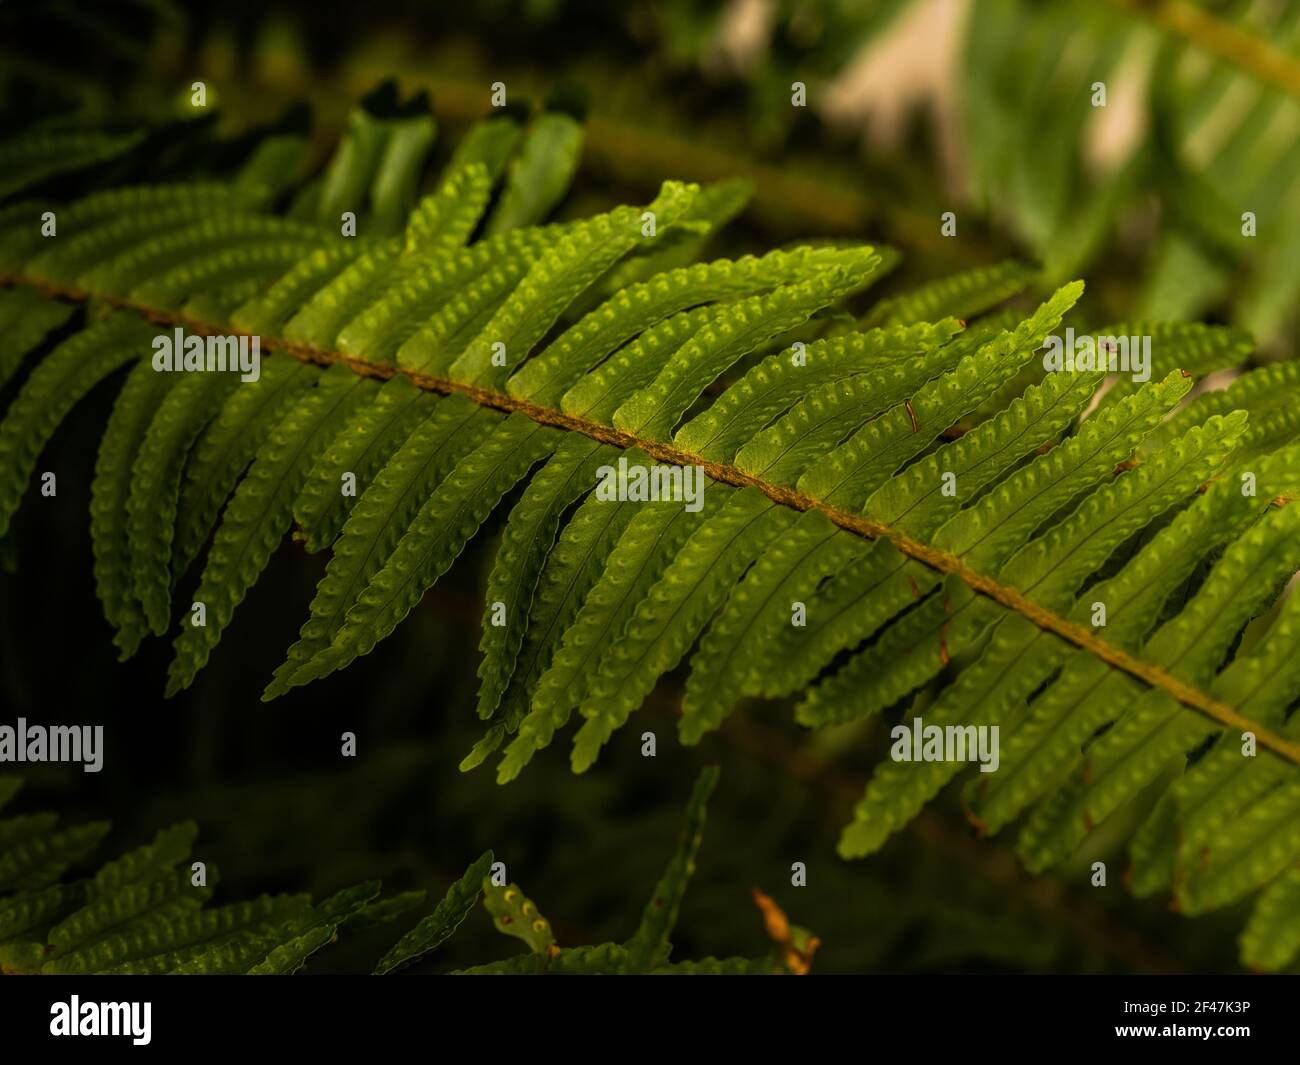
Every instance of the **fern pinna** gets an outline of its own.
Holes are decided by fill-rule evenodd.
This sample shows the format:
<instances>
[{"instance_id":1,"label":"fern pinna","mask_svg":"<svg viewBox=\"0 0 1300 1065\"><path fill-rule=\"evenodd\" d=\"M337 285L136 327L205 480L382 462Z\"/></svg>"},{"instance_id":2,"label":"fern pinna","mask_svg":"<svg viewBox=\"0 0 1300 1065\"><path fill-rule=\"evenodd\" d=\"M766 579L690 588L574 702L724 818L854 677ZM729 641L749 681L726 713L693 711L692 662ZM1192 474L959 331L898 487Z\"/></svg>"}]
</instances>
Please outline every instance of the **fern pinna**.
<instances>
[{"instance_id":1,"label":"fern pinna","mask_svg":"<svg viewBox=\"0 0 1300 1065\"><path fill-rule=\"evenodd\" d=\"M62 828L52 812L0 818L0 974L214 975L219 974L276 975L296 973L343 932L394 921L419 907L426 897L422 889L383 897L379 880L357 884L313 905L308 895L263 895L253 900L209 906L217 880L216 866L190 861L198 830L191 821L160 830L151 842L107 862L87 877L69 876L70 869L83 865L110 829L104 821ZM719 777L717 767L708 767L698 777L675 850L632 935L622 943L560 947L548 923L515 884L505 882L504 868L487 850L448 889L443 898L384 954L372 972L385 976L422 961L455 933L481 899L501 933L524 940L528 952L452 972L456 975L732 974L737 975L805 975L820 940L790 922L772 900L755 888L754 897L772 946L760 956L671 960L673 931L702 839L707 803ZM0 775L0 811L21 790L20 779Z\"/></svg>"},{"instance_id":2,"label":"fern pinna","mask_svg":"<svg viewBox=\"0 0 1300 1065\"><path fill-rule=\"evenodd\" d=\"M478 711L486 732L462 766L494 758L504 783L575 719L572 768L583 772L664 675L687 662L679 736L693 745L747 697L794 697L798 723L819 728L899 711L950 733L997 726L1003 739L996 772L973 774L965 798L979 833L1019 826L1018 852L1033 871L1061 863L1104 821L1156 790L1162 795L1132 839L1130 885L1139 894L1165 891L1190 915L1261 892L1242 941L1248 964L1284 968L1300 951L1300 719L1288 713L1300 691L1300 599L1283 591L1299 565L1297 370L1291 363L1245 370L1227 388L1191 394L1200 378L1247 362L1250 342L1235 329L1138 321L1096 331L1152 338L1149 380L1113 379L1102 369L1046 372L1041 350L1078 312L1081 283L1066 284L1028 312L999 308L1037 283L1035 272L1013 263L982 268L879 302L855 321L844 305L889 269L895 253L866 246L804 246L741 259L693 262L710 233L741 207L743 187L666 183L652 203L546 225L580 145L571 120L549 111L527 126L502 112L469 130L430 194L414 202L435 129L424 107L360 106L334 156L314 180L290 180L305 138L279 130L228 176L104 189L66 203L38 194L51 169L47 130L13 141L5 151L30 177L1 210L5 377L34 362L0 425L0 531L6 531L48 436L90 387L116 373L122 384L97 457L90 507L96 582L123 657L151 633L175 639L167 692L189 686L286 532L331 555L299 636L265 690L267 700L343 668L394 630L507 496L514 496L485 592ZM884 760L839 843L848 858L873 853L966 766L963 760ZM267 356L257 375L156 372L155 340L187 335L256 339ZM704 472L704 503L608 497L607 471L652 465ZM207 546L195 592L179 590Z\"/></svg>"}]
</instances>

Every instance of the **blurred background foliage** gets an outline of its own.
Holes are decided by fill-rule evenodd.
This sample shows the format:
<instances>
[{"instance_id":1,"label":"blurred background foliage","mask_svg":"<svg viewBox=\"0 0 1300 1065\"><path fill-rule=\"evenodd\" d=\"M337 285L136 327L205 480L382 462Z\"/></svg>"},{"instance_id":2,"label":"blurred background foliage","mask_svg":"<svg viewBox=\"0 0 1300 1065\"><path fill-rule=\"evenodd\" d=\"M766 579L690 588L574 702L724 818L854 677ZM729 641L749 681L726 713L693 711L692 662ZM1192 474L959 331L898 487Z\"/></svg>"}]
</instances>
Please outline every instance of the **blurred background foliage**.
<instances>
[{"instance_id":1,"label":"blurred background foliage","mask_svg":"<svg viewBox=\"0 0 1300 1065\"><path fill-rule=\"evenodd\" d=\"M7 129L85 119L129 130L146 121L171 123L141 146L152 176L187 172L215 126L229 142L308 103L319 164L345 125L350 107L385 76L430 94L442 146L489 110L490 84L504 82L513 108L559 108L585 117L574 185L556 209L561 218L645 198L665 178L747 180L754 196L708 253L733 255L816 236L868 238L898 249L903 259L878 296L961 269L1015 258L1030 265L1039 291L1077 275L1089 281L1086 316L1095 321L1162 317L1234 322L1257 336L1256 362L1295 356L1300 306L1300 1L1184 3L1149 0L641 0L481 0L459 5L377 0L362 6L235 0L205 6L153 0L57 1L0 5L0 122ZM659 757L642 758L640 733L625 735L591 773L574 778L562 756L544 756L510 787L455 767L474 740L479 593L498 523L396 634L349 671L266 706L257 694L293 636L324 563L287 542L194 690L163 703L164 645L119 666L94 598L86 509L93 450L111 400L96 393L54 440L47 465L60 471L60 496L21 513L7 550L24 564L0 579L0 690L5 716L107 724L109 768L95 776L60 768L29 769L29 801L74 817L111 817L121 847L145 841L158 824L194 816L232 899L265 890L327 892L368 877L437 894L488 846L546 907L560 943L602 942L627 929L672 842L699 763L724 766L677 938L683 956L747 953L761 924L748 890L757 885L823 940L815 972L1234 970L1236 913L1187 922L1122 891L1123 850L1098 839L1057 877L1029 879L999 842L973 841L955 801L935 806L877 860L849 865L834 856L835 835L863 782L858 772L888 741L883 720L812 736L793 731L787 707L755 704L698 749L678 749L670 716L675 696L660 689ZM505 952L489 921L476 914L434 968L476 964ZM392 935L341 942L312 971L365 971ZM1089 887L1089 864L1102 857L1112 869L1107 890ZM342 731L358 734L357 759L339 758ZM807 863L808 887L789 886L794 861ZM205 82L209 107L191 107L192 82ZM941 236L942 212L957 212L957 236ZM791 83L806 84L807 107L791 107ZM1244 211L1255 213L1257 237L1242 236Z\"/></svg>"}]
</instances>

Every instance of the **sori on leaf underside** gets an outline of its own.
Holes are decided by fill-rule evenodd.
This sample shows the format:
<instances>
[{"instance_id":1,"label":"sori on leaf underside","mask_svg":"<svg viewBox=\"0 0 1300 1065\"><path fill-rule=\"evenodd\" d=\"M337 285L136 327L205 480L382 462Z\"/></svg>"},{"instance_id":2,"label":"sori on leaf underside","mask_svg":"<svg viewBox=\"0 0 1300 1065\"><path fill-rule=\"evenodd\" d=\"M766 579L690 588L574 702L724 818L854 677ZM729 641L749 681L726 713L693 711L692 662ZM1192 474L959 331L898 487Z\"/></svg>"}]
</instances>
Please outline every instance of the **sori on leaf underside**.
<instances>
[{"instance_id":1,"label":"sori on leaf underside","mask_svg":"<svg viewBox=\"0 0 1300 1065\"><path fill-rule=\"evenodd\" d=\"M910 705L930 727L999 726L1000 767L968 783L968 816L983 834L1018 825L1018 853L1032 871L1069 859L1095 826L1158 795L1131 845L1133 891L1168 891L1186 914L1235 903L1263 888L1242 945L1250 965L1285 967L1300 949L1300 716L1300 597L1283 593L1300 562L1300 509L1287 505L1300 479L1300 368L1292 362L1245 370L1227 388L1188 397L1200 377L1245 364L1252 346L1239 330L1184 323L1127 323L1090 330L1077 317L1081 283L1066 284L1025 313L1002 306L1037 280L1015 262L977 269L878 302L856 320L843 307L893 265L895 253L866 246L811 245L737 259L693 262L707 236L742 206L743 187L665 183L654 201L577 221L541 222L562 196L581 142L568 116L491 116L468 131L430 193L415 201L435 125L425 110L360 108L322 174L291 181L302 135L267 136L233 175L102 189L66 203L41 194L52 152L41 130L2 149L32 176L0 209L0 370L26 374L0 426L0 533L7 531L46 440L83 394L114 373L121 386L96 459L90 517L98 590L124 657L149 633L174 637L168 692L189 686L286 532L330 556L299 637L266 688L266 699L340 670L394 630L508 496L512 499L485 591L478 711L486 730L463 766L497 756L499 780L509 781L577 715L571 763L582 772L666 673L684 667L680 738L696 744L746 697L794 697L796 721L811 728L854 722ZM962 770L962 762L882 762L839 842L845 857L871 854ZM1044 373L1040 351L1070 313L1077 332L1152 337L1150 381L1109 380L1103 371ZM179 326L194 334L259 336L261 376L153 371L151 341ZM597 499L598 470L619 461L701 466L708 478L704 506ZM207 546L195 591L178 593Z\"/></svg>"},{"instance_id":2,"label":"sori on leaf underside","mask_svg":"<svg viewBox=\"0 0 1300 1065\"><path fill-rule=\"evenodd\" d=\"M216 866L191 860L198 829L189 821L159 831L152 842L109 861L88 876L69 876L69 870L84 865L110 828L104 821L60 828L56 814L46 812L0 818L0 974L212 975L217 974L281 975L297 972L341 934L407 917L425 901L424 890L382 896L380 881L363 882L313 904L308 895L263 895L250 900L209 906L217 881ZM516 885L508 882L490 850L473 862L433 909L410 928L380 959L373 973L390 974L421 961L449 939L481 900L498 930L525 942L527 952L455 972L462 975L715 974L756 975L807 974L819 941L806 930L792 925L772 900L755 888L754 897L772 946L760 956L671 961L671 937L702 837L707 803L719 772L710 766L697 779L676 849L632 936L624 942L561 948L548 922ZM0 810L22 788L20 778L0 776Z\"/></svg>"}]
</instances>

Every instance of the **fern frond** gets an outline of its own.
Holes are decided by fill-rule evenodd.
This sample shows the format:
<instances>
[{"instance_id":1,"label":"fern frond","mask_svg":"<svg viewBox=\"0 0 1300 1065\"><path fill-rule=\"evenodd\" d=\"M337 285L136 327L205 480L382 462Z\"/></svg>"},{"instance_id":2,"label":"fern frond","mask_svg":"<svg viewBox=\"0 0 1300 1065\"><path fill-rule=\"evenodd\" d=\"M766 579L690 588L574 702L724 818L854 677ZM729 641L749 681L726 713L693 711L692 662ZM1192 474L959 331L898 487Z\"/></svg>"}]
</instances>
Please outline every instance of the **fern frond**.
<instances>
[{"instance_id":1,"label":"fern frond","mask_svg":"<svg viewBox=\"0 0 1300 1065\"><path fill-rule=\"evenodd\" d=\"M343 931L392 921L423 901L423 890L384 897L379 881L361 882L314 904L307 895L268 895L218 906L206 905L213 889L188 865L198 829L190 822L159 831L153 841L103 865L93 876L35 887L0 882L0 971L11 973L74 974L287 974L296 972ZM523 940L529 949L523 956L462 971L476 973L705 972L806 973L814 944L802 930L793 930L772 901L763 896L765 925L782 950L758 958L672 962L670 939L701 841L707 803L717 781L717 768L709 768L696 780L677 847L632 936L622 945L608 943L591 947L559 947L549 923L516 885L507 884L490 850L482 855L450 887L436 907L396 941L375 966L375 974L388 974L428 956L456 932L481 898L498 931ZM54 814L0 819L0 874L32 863L33 842L43 840L42 855L72 854L60 837L77 842L76 861L90 851L108 828L102 824L53 833ZM0 796L11 796L20 788L17 778L0 777ZM50 877L58 881L67 866L61 865ZM208 882L216 877L210 864L204 871Z\"/></svg>"},{"instance_id":2,"label":"fern frond","mask_svg":"<svg viewBox=\"0 0 1300 1065\"><path fill-rule=\"evenodd\" d=\"M1297 288L1293 266L1297 256L1294 139L1281 132L1300 115L1300 8L1291 1L1263 6L1148 5L1122 0L1100 5L1073 0L1046 6L1019 1L993 8L968 25L960 77L971 192L1043 258L1045 277L1071 276L1101 264L1112 235L1142 200L1158 199L1162 206L1150 261L1136 301L1138 317L1191 320L1220 309L1267 346L1278 344L1294 323ZM1133 139L1099 167L1092 132L1095 100L1080 87L1114 86L1122 81L1138 87L1129 103L1161 136ZM1243 226L1246 214L1274 220L1267 232Z\"/></svg>"},{"instance_id":3,"label":"fern frond","mask_svg":"<svg viewBox=\"0 0 1300 1065\"><path fill-rule=\"evenodd\" d=\"M395 944L383 957L374 971L376 975L385 975L413 962L434 950L449 938L466 918L480 897L483 882L493 862L493 853L489 850L468 867L464 875L449 888L447 893L430 915L424 918Z\"/></svg>"},{"instance_id":4,"label":"fern frond","mask_svg":"<svg viewBox=\"0 0 1300 1065\"><path fill-rule=\"evenodd\" d=\"M800 696L795 718L814 727L885 714L914 696L912 715L937 726L999 728L1002 763L966 791L972 821L989 833L1025 817L1019 850L1032 869L1062 862L1096 826L1148 793L1166 795L1134 841L1135 888L1169 889L1188 912L1227 904L1286 875L1300 848L1290 829L1300 745L1285 714L1296 678L1277 663L1292 653L1295 455L1300 429L1293 367L1255 368L1183 405L1197 378L1245 363L1249 344L1237 329L1140 321L1113 329L1152 338L1152 380L1108 380L1104 371L1040 372L1042 348L1073 312L1083 284L1065 284L1026 314L1005 302L1043 279L1014 262L968 271L858 311L863 292L895 261L895 252L856 245L796 248L730 261L688 263L745 190L665 182L652 202L556 225L542 218L563 194L581 134L569 117L549 111L524 132L510 115L476 125L428 196L415 200L435 126L422 100L403 105L386 89L355 112L344 142L317 181L268 194L266 155L231 181L104 191L58 209L60 238L36 236L37 202L24 204L0 249L7 292L0 313L31 319L3 366L34 364L0 427L0 534L7 530L42 448L78 398L130 362L97 461L91 516L97 583L122 653L172 624L172 600L212 534L189 616L181 618L167 692L190 685L287 532L331 553L299 636L264 692L266 700L345 667L395 630L513 493L485 594L478 714L487 732L461 764L469 769L501 749L498 780L510 780L578 714L571 765L584 771L668 672L685 672L681 738L696 743L748 697ZM138 927L95 958L147 968L146 941L183 971L293 971L345 924L380 904L369 885L278 924L230 915L248 935L212 931L206 952L161 927ZM968 763L890 759L877 771L840 842L846 856L874 852ZM196 374L169 385L142 358L157 329L259 337L267 360L256 382ZM535 971L665 969L659 931L633 942L494 967ZM619 465L700 473L700 507L678 498L611 498L600 488ZM47 889L84 841L70 836L48 854L35 847L5 875L30 891ZM472 901L467 887L386 965L394 968L446 933ZM1218 844L1221 810L1231 803L1248 830L1198 868L1188 847ZM120 900L120 917L181 896L151 879ZM1235 737L1251 731L1261 752L1249 773L1229 763ZM1281 603L1259 646L1238 639L1243 628ZM26 900L23 914L52 913L72 902L55 894ZM357 213L357 236L340 231L341 212ZM755 965L744 960L698 963L722 971Z\"/></svg>"},{"instance_id":5,"label":"fern frond","mask_svg":"<svg viewBox=\"0 0 1300 1065\"><path fill-rule=\"evenodd\" d=\"M667 962L671 949L669 938L677 919L680 907L702 838L707 803L718 781L718 769L714 767L702 772L696 782L686 813L686 820L675 852L665 873L648 902L637 930L625 945L631 966L654 969Z\"/></svg>"},{"instance_id":6,"label":"fern frond","mask_svg":"<svg viewBox=\"0 0 1300 1065\"><path fill-rule=\"evenodd\" d=\"M377 883L363 884L313 908L307 895L262 896L248 901L207 908L217 870L207 863L200 878L189 862L197 834L196 825L186 822L158 832L153 841L104 864L88 878L62 880L70 863L81 863L107 832L108 824L97 823L54 832L54 814L0 819L0 972L55 974L135 974L293 971L311 951L331 940L339 928L363 915L395 916L419 900L409 895L379 900ZM46 883L14 881L4 874L39 865ZM0 793L13 794L19 786L18 778L0 778Z\"/></svg>"}]
</instances>

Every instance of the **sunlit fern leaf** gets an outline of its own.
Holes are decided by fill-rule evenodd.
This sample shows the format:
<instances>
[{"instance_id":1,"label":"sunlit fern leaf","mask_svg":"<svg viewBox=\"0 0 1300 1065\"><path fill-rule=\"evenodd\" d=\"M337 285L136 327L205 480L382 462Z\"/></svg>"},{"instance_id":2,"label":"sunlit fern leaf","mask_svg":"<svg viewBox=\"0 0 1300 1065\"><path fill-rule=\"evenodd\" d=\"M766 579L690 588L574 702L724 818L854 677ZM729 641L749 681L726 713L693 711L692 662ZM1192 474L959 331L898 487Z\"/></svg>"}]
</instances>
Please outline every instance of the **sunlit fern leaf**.
<instances>
[{"instance_id":1,"label":"sunlit fern leaf","mask_svg":"<svg viewBox=\"0 0 1300 1065\"><path fill-rule=\"evenodd\" d=\"M491 180L487 167L476 163L448 174L435 194L425 199L411 216L406 226L402 251L405 256L419 255L423 257L431 251L459 247L465 244L485 209L491 190Z\"/></svg>"},{"instance_id":2,"label":"sunlit fern leaf","mask_svg":"<svg viewBox=\"0 0 1300 1065\"><path fill-rule=\"evenodd\" d=\"M268 436L246 477L238 485L217 529L193 603L203 608L204 617L193 614L184 620L174 645L174 656L168 679L169 694L188 686L209 655L239 603L269 560L271 553L291 526L293 504L313 462L353 411L372 401L378 386L338 368L320 376L315 389L304 397Z\"/></svg>"},{"instance_id":3,"label":"sunlit fern leaf","mask_svg":"<svg viewBox=\"0 0 1300 1065\"><path fill-rule=\"evenodd\" d=\"M1216 742L1170 789L1134 839L1131 849L1133 890L1145 894L1165 889L1186 876L1179 870L1191 868L1203 871L1211 863L1227 825L1287 779L1286 766L1277 759L1248 757L1249 742L1243 734L1227 730ZM1297 616L1300 600L1289 598L1258 645L1236 659L1214 680L1215 693L1232 698L1234 704L1248 708L1250 717L1293 736L1296 726L1286 722L1287 704L1300 688L1295 650L1297 645Z\"/></svg>"},{"instance_id":4,"label":"sunlit fern leaf","mask_svg":"<svg viewBox=\"0 0 1300 1065\"><path fill-rule=\"evenodd\" d=\"M609 271L583 302L593 304L638 282L665 271L693 263L699 258L711 239L729 222L743 211L753 195L753 185L744 179L727 179L703 187L678 224L644 241L625 259Z\"/></svg>"},{"instance_id":5,"label":"sunlit fern leaf","mask_svg":"<svg viewBox=\"0 0 1300 1065\"><path fill-rule=\"evenodd\" d=\"M548 673L555 654L590 590L602 575L606 559L633 516L631 507L604 505L589 492L561 533L547 560L540 578L523 645L502 700L504 721L499 722L462 762L462 770L478 764L500 745L507 732L518 732L505 754L497 776L503 782L514 777L537 751L549 745L557 728L567 722L572 705L555 707L537 698L539 679Z\"/></svg>"},{"instance_id":6,"label":"sunlit fern leaf","mask_svg":"<svg viewBox=\"0 0 1300 1065\"><path fill-rule=\"evenodd\" d=\"M1242 329L1218 327L1192 323L1142 321L1107 325L1095 331L1099 369L1109 364L1111 350L1117 350L1116 365L1123 361L1124 351L1118 347L1117 339L1128 338L1124 346L1132 348L1149 342L1149 364L1141 371L1151 379L1159 379L1178 369L1202 378L1215 371L1239 367L1251 354L1254 348L1251 339ZM1121 375L1100 399L1101 404L1113 402L1131 393L1137 386L1136 378ZM1128 356L1130 360L1138 353L1130 350Z\"/></svg>"},{"instance_id":7,"label":"sunlit fern leaf","mask_svg":"<svg viewBox=\"0 0 1300 1065\"><path fill-rule=\"evenodd\" d=\"M301 363L271 361L264 366L258 380L238 387L197 440L189 456L182 486L173 551L173 576L178 580L197 556L213 528L221 508L265 440L293 404L315 383L316 372Z\"/></svg>"},{"instance_id":8,"label":"sunlit fern leaf","mask_svg":"<svg viewBox=\"0 0 1300 1065\"><path fill-rule=\"evenodd\" d=\"M903 325L936 320L945 317L970 318L989 310L1028 288L1036 278L1036 271L1012 260L991 266L977 268L923 285L911 291L879 301L862 321L864 326Z\"/></svg>"},{"instance_id":9,"label":"sunlit fern leaf","mask_svg":"<svg viewBox=\"0 0 1300 1065\"><path fill-rule=\"evenodd\" d=\"M737 587L702 643L688 681L682 728L682 737L691 743L720 722L746 684L761 688L764 669L757 667L758 650L778 637L781 625L791 625L793 603L805 603L822 579L866 556L871 550L858 539L835 529L820 514L805 514L795 532L784 535L778 550L764 558ZM796 481L800 490L853 512L862 506L867 496L940 431L969 411L1039 345L1045 332L1072 301L1072 294L1064 291L1018 331L994 339L946 373L920 385L910 399L896 405L840 445L818 457ZM889 393L877 387L869 390L872 403ZM876 623L904 607L901 597Z\"/></svg>"},{"instance_id":10,"label":"sunlit fern leaf","mask_svg":"<svg viewBox=\"0 0 1300 1065\"><path fill-rule=\"evenodd\" d=\"M485 618L480 646L484 656L478 671L481 681L478 712L481 719L493 716L514 673L526 633L533 601L542 576L543 567L554 546L564 512L589 489L597 469L617 453L584 437L571 437L563 441L530 482L510 515L487 584Z\"/></svg>"},{"instance_id":11,"label":"sunlit fern leaf","mask_svg":"<svg viewBox=\"0 0 1300 1065\"><path fill-rule=\"evenodd\" d=\"M606 632L623 633L638 602L642 601L691 532L690 514L679 505L659 503L635 511L604 561L604 571L593 585L533 692L532 709L548 714L552 720L565 721L583 701L604 650ZM572 764L577 772L594 763L596 751L607 736L587 727L576 738ZM594 747L590 741L599 735Z\"/></svg>"},{"instance_id":12,"label":"sunlit fern leaf","mask_svg":"<svg viewBox=\"0 0 1300 1065\"><path fill-rule=\"evenodd\" d=\"M359 487L369 484L399 446L428 415L434 399L412 386L408 378L395 377L376 390L374 401L359 407L312 468L294 503L294 520L304 536L308 550L320 550L337 540Z\"/></svg>"},{"instance_id":13,"label":"sunlit fern leaf","mask_svg":"<svg viewBox=\"0 0 1300 1065\"><path fill-rule=\"evenodd\" d=\"M981 783L973 809L989 831L998 829L1046 790L1058 786L1063 770L1074 762L1083 743L1107 722L1114 704L1111 691L1123 688L1125 679L1086 655L1075 654L1052 687L1038 696L1024 725L1004 743L1000 773ZM1246 531L1268 507L1268 499L1242 495L1239 486L1226 477L1182 512L1143 547L1120 573L1094 586L1086 599L1107 603L1107 628L1117 645L1135 649L1147 637L1158 618L1160 606L1190 575L1199 561ZM1280 455L1272 470L1261 468L1264 485L1279 488L1287 481L1285 472L1292 456ZM1089 700L1088 693L1103 684L1108 693Z\"/></svg>"},{"instance_id":14,"label":"sunlit fern leaf","mask_svg":"<svg viewBox=\"0 0 1300 1065\"><path fill-rule=\"evenodd\" d=\"M1234 902L1285 874L1296 846L1288 827L1300 750L1284 710L1292 701L1291 603L1300 385L1291 364L1254 369L1183 404L1198 379L1248 360L1247 341L1236 329L1140 321L1127 329L1152 338L1150 381L1133 372L1047 372L1043 348L1075 311L1083 286L1069 283L1027 311L1007 300L1042 280L1014 262L969 271L871 305L865 293L897 256L863 245L796 247L731 261L688 263L743 190L666 182L652 201L558 224L540 218L569 179L546 168L546 137L561 134L571 163L574 129L548 115L523 136L512 114L475 125L440 178L423 175L433 124L422 103L402 105L386 92L368 102L321 178L268 197L256 154L233 179L103 190L58 209L59 237L39 235L40 199L2 207L3 314L23 324L10 361L23 378L0 427L0 532L7 530L46 444L79 397L126 365L96 465L91 520L98 589L124 655L148 632L178 626L168 691L190 684L286 533L330 554L305 622L265 692L267 700L347 666L394 630L494 517L502 527L484 598L478 714L487 730L462 767L501 752L497 779L511 780L573 720L573 768L585 771L670 671L686 677L681 738L697 742L747 698L794 697L797 720L814 728L887 713L909 701L928 724L999 727L1002 764L967 787L970 818L985 833L1022 821L1020 851L1033 869L1064 862L1096 825L1149 796L1155 811L1134 837L1135 890L1170 891L1188 913ZM293 970L360 911L333 908L224 940L205 953L168 938L169 967L192 971ZM969 763L888 761L876 772L840 845L846 855L876 851ZM261 340L258 379L155 376L148 355L155 334L176 329ZM47 890L89 837L66 836L48 854L35 847L5 875L27 891ZM634 952L610 947L558 955L549 971L627 968ZM668 499L611 492L611 471L660 467ZM1255 734L1261 753L1248 773L1228 763L1242 730ZM1253 828L1234 844L1221 840L1229 807ZM521 182L539 167L553 181L525 203ZM55 893L23 904L50 912L72 901ZM120 965L154 965L123 940ZM338 213L357 211L357 236L343 235ZM686 493L685 470L701 475L697 507ZM1237 639L1257 614L1262 643ZM1040 225L1060 205L1031 203ZM518 195L492 200L502 175ZM195 592L186 584L210 539Z\"/></svg>"},{"instance_id":15,"label":"sunlit fern leaf","mask_svg":"<svg viewBox=\"0 0 1300 1065\"><path fill-rule=\"evenodd\" d=\"M399 104L395 82L389 81L377 88L352 110L345 135L321 178L313 212L323 221L338 226L342 212L352 211L360 227L373 227L377 233L389 233L401 229L412 207L422 164L436 134L436 125L422 96Z\"/></svg>"},{"instance_id":16,"label":"sunlit fern leaf","mask_svg":"<svg viewBox=\"0 0 1300 1065\"><path fill-rule=\"evenodd\" d=\"M1041 386L1032 386L1011 404L1004 415L991 420L928 455L876 490L866 504L866 510L910 535L926 537L934 534L961 506L956 494L946 494L944 474L950 474L966 493L977 494L1004 475L1027 454L1055 440L1087 403L1101 378L1094 374L1049 377ZM764 692L771 695L797 690L839 651L868 636L886 619L891 602L903 602L903 585L912 601L922 596L916 576L899 555L882 544L859 563L836 575L814 594L807 631L784 633L782 662L767 672ZM921 656L898 653L916 647L920 635L928 631L919 617L908 620L910 637L902 644L887 633L886 646L874 658L875 681L890 676L895 668L915 668ZM885 702L872 702L866 677L855 671L860 683L854 687L864 715L887 706L929 674L920 674L908 688L886 687ZM921 618L934 611L934 600L925 601L931 605L920 612ZM938 629L945 619L932 617L930 629ZM859 670L871 659L858 655ZM884 592L892 584L894 598Z\"/></svg>"},{"instance_id":17,"label":"sunlit fern leaf","mask_svg":"<svg viewBox=\"0 0 1300 1065\"><path fill-rule=\"evenodd\" d=\"M575 739L575 765L589 764L601 746L648 695L659 677L675 668L752 559L783 531L783 521L773 520L765 497L752 488L732 494L716 518L695 528L671 563L639 602L622 630L622 638L603 649L580 709L588 721Z\"/></svg>"},{"instance_id":18,"label":"sunlit fern leaf","mask_svg":"<svg viewBox=\"0 0 1300 1065\"><path fill-rule=\"evenodd\" d=\"M425 501L390 556L358 594L328 646L301 668L316 677L343 667L390 633L455 559L502 497L558 444L558 433L543 428L519 414L499 423L483 443L466 455Z\"/></svg>"},{"instance_id":19,"label":"sunlit fern leaf","mask_svg":"<svg viewBox=\"0 0 1300 1065\"><path fill-rule=\"evenodd\" d=\"M313 677L306 664L328 648L358 596L391 555L428 492L438 485L457 461L490 432L496 420L491 414L456 396L438 402L365 489L350 512L310 608L311 616L302 628L300 640L289 649L287 661L277 671L263 698L269 698Z\"/></svg>"},{"instance_id":20,"label":"sunlit fern leaf","mask_svg":"<svg viewBox=\"0 0 1300 1065\"><path fill-rule=\"evenodd\" d=\"M492 213L486 232L490 235L520 226L532 225L544 220L563 197L577 168L583 143L584 127L580 121L560 109L539 115L524 133L521 145L507 166L502 194Z\"/></svg>"}]
</instances>

